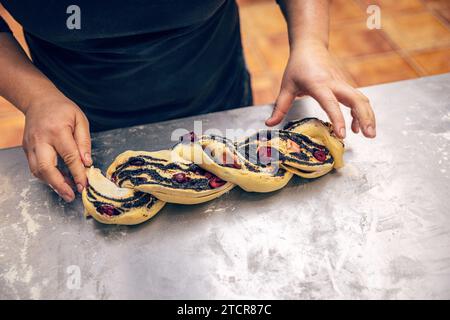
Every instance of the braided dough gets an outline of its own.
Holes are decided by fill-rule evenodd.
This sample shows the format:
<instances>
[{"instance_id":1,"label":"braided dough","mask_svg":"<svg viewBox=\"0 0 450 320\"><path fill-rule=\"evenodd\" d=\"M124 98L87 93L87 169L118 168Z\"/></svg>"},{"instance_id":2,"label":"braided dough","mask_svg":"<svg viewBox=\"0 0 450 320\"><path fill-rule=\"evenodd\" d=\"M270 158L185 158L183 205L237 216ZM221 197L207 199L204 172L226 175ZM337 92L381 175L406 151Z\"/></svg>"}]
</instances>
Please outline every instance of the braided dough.
<instances>
[{"instance_id":1,"label":"braided dough","mask_svg":"<svg viewBox=\"0 0 450 320\"><path fill-rule=\"evenodd\" d=\"M224 138L213 137L204 135L192 143L188 143L182 142L175 146L173 151L182 157L195 163L224 180L229 181L240 186L244 190L250 192L270 192L280 189L286 185L292 177L294 175L279 166L279 161L273 161L264 166L256 161L250 161L241 148L240 150L228 140Z\"/></svg>"},{"instance_id":2,"label":"braided dough","mask_svg":"<svg viewBox=\"0 0 450 320\"><path fill-rule=\"evenodd\" d=\"M125 225L138 224L147 220L154 216L166 203L159 200L150 194L127 188L120 188L101 174L100 170L93 167L91 167L86 170L89 186L83 190L82 199L85 209L85 215L94 217L98 221L107 224L123 224Z\"/></svg>"},{"instance_id":3,"label":"braided dough","mask_svg":"<svg viewBox=\"0 0 450 320\"><path fill-rule=\"evenodd\" d=\"M111 224L136 224L146 221L156 214L167 202L181 204L196 204L212 200L229 191L236 185L249 192L269 192L277 190L285 186L294 174L306 178L316 178L343 166L344 143L335 136L331 125L315 118L307 118L288 123L282 130L261 130L254 134L241 140L234 142L222 137L205 135L198 137L192 133L186 136L170 150L164 150L151 152L143 151L127 151L119 155L107 170L107 177L103 176L99 170L92 167L87 170L89 185L83 192L82 197L86 212L100 222Z\"/></svg>"},{"instance_id":4,"label":"braided dough","mask_svg":"<svg viewBox=\"0 0 450 320\"><path fill-rule=\"evenodd\" d=\"M233 188L234 184L222 180L210 174L195 164L180 157L169 149L155 152L133 151L127 151L119 155L107 170L107 177L120 186L152 194L162 201L181 204L196 204L212 200Z\"/></svg>"}]
</instances>

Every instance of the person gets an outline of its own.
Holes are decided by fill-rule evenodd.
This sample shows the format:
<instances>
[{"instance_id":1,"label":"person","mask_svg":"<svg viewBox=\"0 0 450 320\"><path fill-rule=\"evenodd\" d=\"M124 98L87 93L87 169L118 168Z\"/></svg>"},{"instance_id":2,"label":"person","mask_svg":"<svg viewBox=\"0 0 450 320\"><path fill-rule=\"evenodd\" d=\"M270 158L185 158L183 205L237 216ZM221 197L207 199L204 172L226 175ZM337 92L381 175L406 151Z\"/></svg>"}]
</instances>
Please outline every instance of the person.
<instances>
[{"instance_id":1,"label":"person","mask_svg":"<svg viewBox=\"0 0 450 320\"><path fill-rule=\"evenodd\" d=\"M0 94L26 114L23 145L32 174L47 183L65 200L69 202L76 198L69 179L57 168L58 155L68 167L79 193L87 185L85 166L92 166L90 132L110 129L228 109L252 104L249 73L246 68L241 43L238 8L235 0L211 0L171 1L157 0L124 2L116 0L102 1L79 0L75 6L68 0L10 0L1 2L7 11L22 25L32 60L31 62L15 40L5 22L0 17ZM336 134L341 138L345 138L346 130L339 102L350 107L352 118L351 131L373 138L376 134L375 116L367 98L344 80L328 51L329 0L277 0L287 22L290 50L290 54L272 114L266 121L266 126L273 126L281 122L296 96L309 95L316 99L332 121Z\"/></svg>"}]
</instances>

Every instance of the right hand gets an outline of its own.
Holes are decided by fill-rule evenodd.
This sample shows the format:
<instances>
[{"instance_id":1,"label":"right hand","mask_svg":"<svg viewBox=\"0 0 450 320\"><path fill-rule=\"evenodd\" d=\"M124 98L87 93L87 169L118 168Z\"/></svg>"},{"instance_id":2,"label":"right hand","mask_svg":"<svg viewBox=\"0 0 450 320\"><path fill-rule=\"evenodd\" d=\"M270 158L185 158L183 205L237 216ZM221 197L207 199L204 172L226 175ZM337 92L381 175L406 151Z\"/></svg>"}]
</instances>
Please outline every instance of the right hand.
<instances>
[{"instance_id":1,"label":"right hand","mask_svg":"<svg viewBox=\"0 0 450 320\"><path fill-rule=\"evenodd\" d=\"M77 105L62 95L58 95L35 103L29 106L25 113L25 127L23 143L23 148L26 154L31 172L34 176L48 184L52 188L66 201L70 202L74 200L75 194L70 185L72 184L69 178L64 176L57 167L58 154L69 168L77 189L80 193L87 184L85 166L92 166L89 126L87 118Z\"/></svg>"}]
</instances>

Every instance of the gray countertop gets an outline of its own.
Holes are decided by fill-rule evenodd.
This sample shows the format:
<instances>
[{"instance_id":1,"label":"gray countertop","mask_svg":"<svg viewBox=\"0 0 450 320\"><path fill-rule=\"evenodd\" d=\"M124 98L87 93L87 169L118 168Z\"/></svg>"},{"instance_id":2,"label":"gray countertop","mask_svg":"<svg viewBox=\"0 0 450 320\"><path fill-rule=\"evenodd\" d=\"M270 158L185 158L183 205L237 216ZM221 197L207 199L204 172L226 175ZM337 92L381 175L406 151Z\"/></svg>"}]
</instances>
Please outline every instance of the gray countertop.
<instances>
[{"instance_id":1,"label":"gray countertop","mask_svg":"<svg viewBox=\"0 0 450 320\"><path fill-rule=\"evenodd\" d=\"M0 151L0 298L254 298L258 299L321 298L450 298L450 74L370 87L361 90L372 100L378 120L378 137L373 141L349 133L346 142L346 166L341 170L312 181L295 178L282 190L268 194L250 194L236 188L219 199L195 206L168 205L151 220L138 226L107 226L83 217L81 199L67 205L30 175L22 149L16 148ZM240 128L244 130L262 128L271 106L252 107L101 133L93 137L94 163L104 170L120 152L129 149L156 150L172 147L171 134L177 128L193 129L194 120L202 120L203 129ZM326 117L311 99L299 100L287 118L292 119L310 116Z\"/></svg>"}]
</instances>

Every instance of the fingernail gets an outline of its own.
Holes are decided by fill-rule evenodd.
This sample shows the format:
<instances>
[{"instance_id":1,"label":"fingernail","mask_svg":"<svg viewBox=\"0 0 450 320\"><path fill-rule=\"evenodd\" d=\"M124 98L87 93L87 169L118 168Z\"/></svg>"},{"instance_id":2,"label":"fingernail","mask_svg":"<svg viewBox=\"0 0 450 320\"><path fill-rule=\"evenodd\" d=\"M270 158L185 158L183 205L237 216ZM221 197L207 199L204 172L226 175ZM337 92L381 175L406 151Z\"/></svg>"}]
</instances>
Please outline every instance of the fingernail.
<instances>
[{"instance_id":1,"label":"fingernail","mask_svg":"<svg viewBox=\"0 0 450 320\"><path fill-rule=\"evenodd\" d=\"M93 162L92 159L92 158L90 153L85 153L85 158L84 156L86 163L84 163L88 166L91 166Z\"/></svg>"},{"instance_id":2,"label":"fingernail","mask_svg":"<svg viewBox=\"0 0 450 320\"><path fill-rule=\"evenodd\" d=\"M84 189L82 185L81 184L77 184L76 187L77 187L77 191L80 193L82 193L83 189Z\"/></svg>"},{"instance_id":3,"label":"fingernail","mask_svg":"<svg viewBox=\"0 0 450 320\"><path fill-rule=\"evenodd\" d=\"M62 196L62 197L65 202L69 202L68 203L73 201L73 199L71 195L65 194L63 195Z\"/></svg>"},{"instance_id":4,"label":"fingernail","mask_svg":"<svg viewBox=\"0 0 450 320\"><path fill-rule=\"evenodd\" d=\"M341 137L344 138L345 138L346 134L346 132L345 128L341 128L339 131Z\"/></svg>"},{"instance_id":5,"label":"fingernail","mask_svg":"<svg viewBox=\"0 0 450 320\"><path fill-rule=\"evenodd\" d=\"M92 165L92 158L90 154L91 153L85 153L85 159L87 163L87 165L90 165L88 166Z\"/></svg>"},{"instance_id":6,"label":"fingernail","mask_svg":"<svg viewBox=\"0 0 450 320\"><path fill-rule=\"evenodd\" d=\"M369 137L374 137L375 135L375 131L372 126L370 126L370 125L366 127L366 131L367 135L371 136Z\"/></svg>"}]
</instances>

